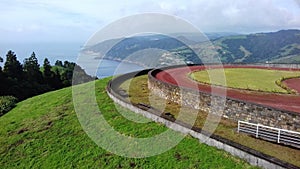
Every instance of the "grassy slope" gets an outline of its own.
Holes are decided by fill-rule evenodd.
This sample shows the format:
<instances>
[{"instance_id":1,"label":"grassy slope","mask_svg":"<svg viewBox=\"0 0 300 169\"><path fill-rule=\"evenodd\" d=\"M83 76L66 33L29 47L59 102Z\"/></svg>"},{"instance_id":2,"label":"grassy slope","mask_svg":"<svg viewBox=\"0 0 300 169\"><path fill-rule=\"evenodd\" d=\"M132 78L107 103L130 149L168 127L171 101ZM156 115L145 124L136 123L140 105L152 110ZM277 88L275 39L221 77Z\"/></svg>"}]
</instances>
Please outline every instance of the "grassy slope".
<instances>
[{"instance_id":1,"label":"grassy slope","mask_svg":"<svg viewBox=\"0 0 300 169\"><path fill-rule=\"evenodd\" d=\"M205 145L190 137L186 137L182 142L171 150L157 156L139 159L135 159L116 156L100 148L86 135L78 121L72 103L72 98L71 87L56 91L31 98L19 103L16 108L0 118L0 164L1 168L68 168L76 167L85 168L185 168L252 168L248 164L243 161L231 156L227 153ZM97 99L100 109L107 120L110 124L126 135L131 134L137 137L148 137L152 135L167 130L164 126L153 122L142 124L137 124L122 117L117 111L113 103L108 97L105 92L105 86L108 79L97 81ZM137 116L135 113L127 112L133 116Z\"/></svg>"},{"instance_id":2,"label":"grassy slope","mask_svg":"<svg viewBox=\"0 0 300 169\"><path fill-rule=\"evenodd\" d=\"M292 77L300 75L300 71L285 71L273 70L259 69L237 68L229 68L225 69L213 69L206 71L199 71L191 73L190 76L193 79L197 81L206 83L211 84L224 86L222 79L218 79L217 75L223 75L221 74L224 70L226 79L226 86L232 88L245 89L261 91L272 92L287 93L286 90L276 85L275 81L280 79L282 77ZM210 81L209 75L214 76L213 82Z\"/></svg>"}]
</instances>

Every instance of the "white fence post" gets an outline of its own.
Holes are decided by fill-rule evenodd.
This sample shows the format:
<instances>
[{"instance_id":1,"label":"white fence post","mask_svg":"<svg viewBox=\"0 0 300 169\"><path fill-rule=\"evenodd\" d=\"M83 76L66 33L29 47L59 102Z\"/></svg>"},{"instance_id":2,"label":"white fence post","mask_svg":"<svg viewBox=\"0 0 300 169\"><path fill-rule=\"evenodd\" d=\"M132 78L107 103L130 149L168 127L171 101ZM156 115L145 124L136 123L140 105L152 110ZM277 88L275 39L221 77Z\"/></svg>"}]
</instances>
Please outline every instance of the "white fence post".
<instances>
[{"instance_id":1,"label":"white fence post","mask_svg":"<svg viewBox=\"0 0 300 169\"><path fill-rule=\"evenodd\" d=\"M258 136L259 124L257 124L256 133L256 138L258 138Z\"/></svg>"},{"instance_id":2,"label":"white fence post","mask_svg":"<svg viewBox=\"0 0 300 169\"><path fill-rule=\"evenodd\" d=\"M277 143L280 143L280 138L281 130L279 128L278 133L278 138Z\"/></svg>"}]
</instances>

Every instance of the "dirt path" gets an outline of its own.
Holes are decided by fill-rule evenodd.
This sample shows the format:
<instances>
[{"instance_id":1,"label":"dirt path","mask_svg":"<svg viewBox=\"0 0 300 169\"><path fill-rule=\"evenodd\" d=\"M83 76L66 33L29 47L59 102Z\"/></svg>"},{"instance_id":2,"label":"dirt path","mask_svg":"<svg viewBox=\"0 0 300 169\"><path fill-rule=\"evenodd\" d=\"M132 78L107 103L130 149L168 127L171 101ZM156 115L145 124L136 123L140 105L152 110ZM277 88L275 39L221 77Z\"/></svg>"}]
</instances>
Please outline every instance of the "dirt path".
<instances>
[{"instance_id":1,"label":"dirt path","mask_svg":"<svg viewBox=\"0 0 300 169\"><path fill-rule=\"evenodd\" d=\"M296 90L300 95L300 78L292 78L294 79L289 79L284 81L284 85L285 84L290 88Z\"/></svg>"},{"instance_id":2,"label":"dirt path","mask_svg":"<svg viewBox=\"0 0 300 169\"><path fill-rule=\"evenodd\" d=\"M188 78L187 74L193 71L198 70L202 70L207 69L203 66L192 66L188 67L183 67L170 69L160 72L155 76L160 80L169 83L202 91L211 93L212 89L215 94L221 95L225 95L223 91L226 91L226 97L242 100L249 102L260 104L280 109L296 112L300 113L300 96L298 95L278 94L261 92L241 90L231 89L226 89L218 87L212 87L209 85L199 84ZM287 82L292 88L296 89L300 89L299 85L296 84L300 84L300 79L297 80L291 82ZM262 68L257 66L224 66L224 68L234 68L238 67L249 68ZM290 70L283 68L273 68L271 69L286 70ZM221 66L211 66L213 68L217 68ZM263 68L264 69L270 69L268 68Z\"/></svg>"}]
</instances>

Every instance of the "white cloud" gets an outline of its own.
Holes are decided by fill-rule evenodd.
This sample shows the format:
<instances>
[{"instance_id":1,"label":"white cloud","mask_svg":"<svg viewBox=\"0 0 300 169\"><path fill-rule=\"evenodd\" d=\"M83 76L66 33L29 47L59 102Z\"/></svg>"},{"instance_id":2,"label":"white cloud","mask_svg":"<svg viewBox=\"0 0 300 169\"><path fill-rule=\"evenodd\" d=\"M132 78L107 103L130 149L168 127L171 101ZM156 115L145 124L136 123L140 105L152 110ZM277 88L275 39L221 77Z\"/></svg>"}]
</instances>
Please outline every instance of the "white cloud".
<instances>
[{"instance_id":1,"label":"white cloud","mask_svg":"<svg viewBox=\"0 0 300 169\"><path fill-rule=\"evenodd\" d=\"M102 27L122 17L134 14L148 12L160 12L175 15L183 18L195 25L201 30L208 32L209 31L253 32L258 31L266 31L292 28L296 28L300 29L300 5L299 0L240 0L242 1L230 0L223 1L217 0L193 0L189 1L177 0L155 0L149 1L129 0L125 1L113 0L108 1L90 0L83 1L75 0L68 0L64 1L58 0L2 0L0 3L0 35L3 39L11 37L20 38L19 33L23 33L21 38L31 38L28 36L43 35L40 39L58 40L61 38L73 40L83 40Z\"/></svg>"}]
</instances>

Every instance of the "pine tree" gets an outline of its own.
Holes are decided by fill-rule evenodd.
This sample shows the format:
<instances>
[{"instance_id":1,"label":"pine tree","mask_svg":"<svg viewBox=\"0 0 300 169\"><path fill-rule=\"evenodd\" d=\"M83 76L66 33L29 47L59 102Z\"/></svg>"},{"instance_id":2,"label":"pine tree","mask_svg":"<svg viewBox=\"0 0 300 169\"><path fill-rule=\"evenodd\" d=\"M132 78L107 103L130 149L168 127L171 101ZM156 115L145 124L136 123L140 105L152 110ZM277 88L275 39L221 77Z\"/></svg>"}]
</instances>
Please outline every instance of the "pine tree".
<instances>
[{"instance_id":1,"label":"pine tree","mask_svg":"<svg viewBox=\"0 0 300 169\"><path fill-rule=\"evenodd\" d=\"M1 56L0 58L0 63L4 62L3 61L3 58ZM0 72L2 76L2 67L0 65Z\"/></svg>"},{"instance_id":2,"label":"pine tree","mask_svg":"<svg viewBox=\"0 0 300 169\"><path fill-rule=\"evenodd\" d=\"M44 59L43 68L44 68L43 75L44 80L45 84L49 86L50 88L55 89L59 88L60 84L60 78L58 81L55 73L55 72L52 71L52 67L48 59L46 58Z\"/></svg>"},{"instance_id":3,"label":"pine tree","mask_svg":"<svg viewBox=\"0 0 300 169\"><path fill-rule=\"evenodd\" d=\"M24 71L26 75L27 80L29 80L31 82L35 82L41 84L42 82L42 74L40 70L40 65L38 63L38 59L37 59L35 54L34 51L30 57L25 59L24 64Z\"/></svg>"},{"instance_id":4,"label":"pine tree","mask_svg":"<svg viewBox=\"0 0 300 169\"><path fill-rule=\"evenodd\" d=\"M53 74L52 70L51 72L52 66L50 64L49 60L46 58L44 60L43 67L44 69L43 74L45 79L50 79Z\"/></svg>"},{"instance_id":5,"label":"pine tree","mask_svg":"<svg viewBox=\"0 0 300 169\"><path fill-rule=\"evenodd\" d=\"M63 65L62 61L58 60L55 62L55 66L63 67Z\"/></svg>"},{"instance_id":6,"label":"pine tree","mask_svg":"<svg viewBox=\"0 0 300 169\"><path fill-rule=\"evenodd\" d=\"M23 68L20 62L18 61L16 56L15 53L10 50L9 50L6 56L6 62L5 62L3 71L6 76L10 78L18 80L22 80L23 76Z\"/></svg>"},{"instance_id":7,"label":"pine tree","mask_svg":"<svg viewBox=\"0 0 300 169\"><path fill-rule=\"evenodd\" d=\"M62 82L62 78L58 69L56 69L54 73L53 81L51 83L53 88L54 87L55 89L59 89L65 86L63 84Z\"/></svg>"},{"instance_id":8,"label":"pine tree","mask_svg":"<svg viewBox=\"0 0 300 169\"><path fill-rule=\"evenodd\" d=\"M7 88L6 83L6 79L3 73L2 67L0 65L0 82L1 80L0 87L0 95L4 95L5 93L4 92ZM0 58L0 63L4 62L3 61L3 59L1 56Z\"/></svg>"},{"instance_id":9,"label":"pine tree","mask_svg":"<svg viewBox=\"0 0 300 169\"><path fill-rule=\"evenodd\" d=\"M1 82L4 85L1 85L1 95L12 95L18 98L20 98L20 100L24 98L22 90L23 92L24 90L23 86L24 82L24 76L23 67L19 61L18 61L16 56L15 53L10 50L9 50L6 56L6 60L4 64L3 72L4 78Z\"/></svg>"}]
</instances>

